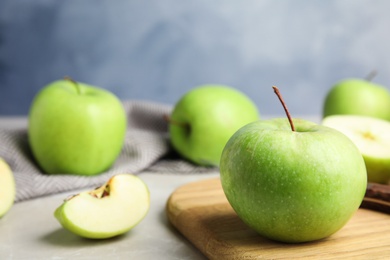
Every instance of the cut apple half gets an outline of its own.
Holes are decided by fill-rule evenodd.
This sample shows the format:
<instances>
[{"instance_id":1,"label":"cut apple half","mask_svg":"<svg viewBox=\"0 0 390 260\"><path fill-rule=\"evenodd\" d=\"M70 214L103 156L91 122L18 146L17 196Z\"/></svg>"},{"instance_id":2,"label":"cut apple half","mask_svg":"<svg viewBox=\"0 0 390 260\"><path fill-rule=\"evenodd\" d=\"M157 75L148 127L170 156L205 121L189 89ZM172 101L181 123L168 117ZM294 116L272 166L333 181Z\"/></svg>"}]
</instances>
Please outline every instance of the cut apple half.
<instances>
[{"instance_id":1,"label":"cut apple half","mask_svg":"<svg viewBox=\"0 0 390 260\"><path fill-rule=\"evenodd\" d=\"M7 163L1 158L0 159L0 217L4 216L10 209L14 203L16 191L16 187L14 177L12 171Z\"/></svg>"},{"instance_id":2,"label":"cut apple half","mask_svg":"<svg viewBox=\"0 0 390 260\"><path fill-rule=\"evenodd\" d=\"M334 116L329 116L323 119L322 124L326 126L331 127L343 133L353 141L360 151L365 161L369 182L385 183L389 183L390 179L390 122L385 120L366 116L352 115L332 115Z\"/></svg>"},{"instance_id":3,"label":"cut apple half","mask_svg":"<svg viewBox=\"0 0 390 260\"><path fill-rule=\"evenodd\" d=\"M54 214L62 226L72 232L80 236L88 238L99 239L109 238L126 233L140 222L146 215L150 206L150 195L147 185L137 176L130 174L118 174L109 179L107 183L96 189L91 191L86 191L67 198L61 206L57 208Z\"/></svg>"}]
</instances>

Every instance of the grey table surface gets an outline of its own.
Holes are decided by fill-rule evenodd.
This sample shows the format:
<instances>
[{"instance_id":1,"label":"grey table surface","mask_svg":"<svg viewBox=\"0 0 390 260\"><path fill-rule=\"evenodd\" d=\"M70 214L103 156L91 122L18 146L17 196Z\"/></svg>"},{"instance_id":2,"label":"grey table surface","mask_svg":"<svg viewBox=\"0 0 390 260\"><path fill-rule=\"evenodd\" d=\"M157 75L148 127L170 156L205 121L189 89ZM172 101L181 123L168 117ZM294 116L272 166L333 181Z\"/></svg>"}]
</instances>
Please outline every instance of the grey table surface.
<instances>
[{"instance_id":1,"label":"grey table surface","mask_svg":"<svg viewBox=\"0 0 390 260\"><path fill-rule=\"evenodd\" d=\"M157 173L143 172L139 174L149 187L151 194L151 206L149 212L142 222L129 232L124 235L115 238L104 240L90 240L81 238L63 229L54 217L53 213L66 197L80 191L75 191L53 195L16 203L6 215L0 219L0 259L126 259L205 259L204 255L196 248L170 224L165 213L166 203L171 193L180 186L190 182L219 176L219 171L213 173L189 174L184 175L170 172L164 173ZM27 118L0 117L0 128L7 128L14 129L27 126ZM318 117L300 117L319 123Z\"/></svg>"},{"instance_id":2,"label":"grey table surface","mask_svg":"<svg viewBox=\"0 0 390 260\"><path fill-rule=\"evenodd\" d=\"M16 203L6 215L0 219L0 259L125 259L205 259L205 257L170 224L165 213L165 207L169 196L175 189L184 184L194 181L218 176L219 172L185 175L181 175L173 173L156 173L142 172L139 176L145 181L151 191L151 204L149 212L142 222L129 232L124 235L115 238L104 240L90 240L79 237L62 228L59 223L54 217L53 213L66 197L80 191L75 191L53 195ZM0 128L11 128L26 127L27 122L25 118L0 118Z\"/></svg>"}]
</instances>

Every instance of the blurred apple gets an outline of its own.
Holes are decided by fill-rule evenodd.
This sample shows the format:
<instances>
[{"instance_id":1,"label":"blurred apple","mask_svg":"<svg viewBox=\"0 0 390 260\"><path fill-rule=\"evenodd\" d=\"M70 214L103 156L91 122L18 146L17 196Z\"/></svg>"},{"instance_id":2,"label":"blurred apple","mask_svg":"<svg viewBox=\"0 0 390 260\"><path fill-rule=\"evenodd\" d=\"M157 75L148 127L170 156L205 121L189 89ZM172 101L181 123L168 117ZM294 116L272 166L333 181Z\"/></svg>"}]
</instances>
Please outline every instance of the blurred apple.
<instances>
[{"instance_id":1,"label":"blurred apple","mask_svg":"<svg viewBox=\"0 0 390 260\"><path fill-rule=\"evenodd\" d=\"M175 106L170 118L170 124L169 129L171 142L175 150L185 158L198 165L213 166L219 165L221 153L226 143L233 133L246 124L255 121L259 119L259 113L254 103L244 94L230 87L219 85L202 85L191 90L180 99Z\"/></svg>"},{"instance_id":2,"label":"blurred apple","mask_svg":"<svg viewBox=\"0 0 390 260\"><path fill-rule=\"evenodd\" d=\"M365 116L347 115L335 115L324 118L322 124L326 126L331 127L343 133L353 141L359 149L365 161L369 182L375 182L385 184L390 183L390 122L382 119L374 118Z\"/></svg>"},{"instance_id":3,"label":"blurred apple","mask_svg":"<svg viewBox=\"0 0 390 260\"><path fill-rule=\"evenodd\" d=\"M100 173L110 168L119 154L123 145L126 131L126 114L122 105L118 98L108 91L68 79L53 82L42 89L36 96L30 108L28 133L30 145L34 156L40 167L47 173L93 175Z\"/></svg>"},{"instance_id":4,"label":"blurred apple","mask_svg":"<svg viewBox=\"0 0 390 260\"><path fill-rule=\"evenodd\" d=\"M1 158L0 159L0 217L4 216L10 209L11 208L13 204L15 199L16 189L14 177L12 172L8 164Z\"/></svg>"},{"instance_id":5,"label":"blurred apple","mask_svg":"<svg viewBox=\"0 0 390 260\"><path fill-rule=\"evenodd\" d=\"M83 192L65 200L63 204L57 208L54 214L57 219L64 228L82 237L97 239L102 239L124 234L138 224L146 215L150 206L150 199L148 187L139 177L129 174L121 174L113 177L105 184L95 190Z\"/></svg>"},{"instance_id":6,"label":"blurred apple","mask_svg":"<svg viewBox=\"0 0 390 260\"><path fill-rule=\"evenodd\" d=\"M323 108L323 117L334 115L348 114L369 116L383 119L390 120L390 93L385 87L366 80L356 79L347 79L342 81L341 81L331 88L326 97Z\"/></svg>"}]
</instances>

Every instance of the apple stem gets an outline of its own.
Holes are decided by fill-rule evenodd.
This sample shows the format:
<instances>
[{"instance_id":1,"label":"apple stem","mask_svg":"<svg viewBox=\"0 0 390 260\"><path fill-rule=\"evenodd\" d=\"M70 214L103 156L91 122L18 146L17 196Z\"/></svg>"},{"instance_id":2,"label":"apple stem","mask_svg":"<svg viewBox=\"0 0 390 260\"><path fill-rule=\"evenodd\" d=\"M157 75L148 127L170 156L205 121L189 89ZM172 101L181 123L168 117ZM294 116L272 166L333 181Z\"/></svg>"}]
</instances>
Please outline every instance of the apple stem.
<instances>
[{"instance_id":1,"label":"apple stem","mask_svg":"<svg viewBox=\"0 0 390 260\"><path fill-rule=\"evenodd\" d=\"M290 124L292 132L293 131L295 131L295 128L290 114L285 103L279 90L276 86L271 87L274 89L274 93L276 94L280 101L284 109Z\"/></svg>"},{"instance_id":2,"label":"apple stem","mask_svg":"<svg viewBox=\"0 0 390 260\"><path fill-rule=\"evenodd\" d=\"M188 128L189 126L189 124L187 123L180 122L172 119L169 115L164 115L163 118L164 116L164 120L170 124L173 124L177 126L182 127Z\"/></svg>"},{"instance_id":3,"label":"apple stem","mask_svg":"<svg viewBox=\"0 0 390 260\"><path fill-rule=\"evenodd\" d=\"M75 87L78 94L81 94L81 90L79 84L69 76L65 76L64 79L65 80L67 80L73 83Z\"/></svg>"},{"instance_id":4,"label":"apple stem","mask_svg":"<svg viewBox=\"0 0 390 260\"><path fill-rule=\"evenodd\" d=\"M375 70L371 71L365 78L365 80L370 82L376 77L377 73L377 71Z\"/></svg>"}]
</instances>

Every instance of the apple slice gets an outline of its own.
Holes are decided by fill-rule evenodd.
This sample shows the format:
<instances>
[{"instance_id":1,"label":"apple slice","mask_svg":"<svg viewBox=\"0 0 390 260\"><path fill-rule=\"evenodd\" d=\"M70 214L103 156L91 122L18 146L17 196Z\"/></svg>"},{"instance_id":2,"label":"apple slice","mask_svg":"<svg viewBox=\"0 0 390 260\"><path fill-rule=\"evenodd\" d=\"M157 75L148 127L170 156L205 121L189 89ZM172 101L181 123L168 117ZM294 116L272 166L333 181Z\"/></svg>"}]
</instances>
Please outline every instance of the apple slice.
<instances>
[{"instance_id":1,"label":"apple slice","mask_svg":"<svg viewBox=\"0 0 390 260\"><path fill-rule=\"evenodd\" d=\"M83 192L66 199L62 205L56 209L54 214L62 226L72 232L83 237L98 239L108 238L122 234L130 230L142 220L146 215L150 206L150 197L148 187L139 177L129 174L120 174L112 177L102 186L94 190Z\"/></svg>"},{"instance_id":2,"label":"apple slice","mask_svg":"<svg viewBox=\"0 0 390 260\"><path fill-rule=\"evenodd\" d=\"M12 172L8 164L1 158L0 159L0 217L4 216L9 210L12 206L15 200L16 188L14 177Z\"/></svg>"},{"instance_id":3,"label":"apple slice","mask_svg":"<svg viewBox=\"0 0 390 260\"><path fill-rule=\"evenodd\" d=\"M385 183L383 184L389 183L390 179L390 122L385 120L372 117L355 115L336 115L332 116L329 116L323 119L322 124L326 126L331 127L343 133L353 141L362 154L367 168L368 180L370 182Z\"/></svg>"}]
</instances>

